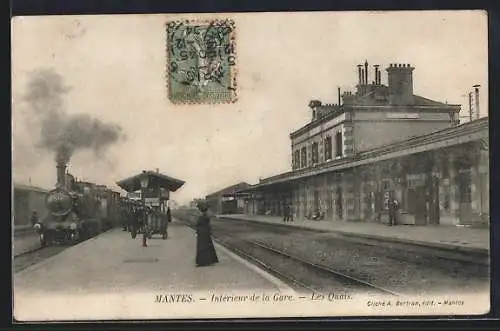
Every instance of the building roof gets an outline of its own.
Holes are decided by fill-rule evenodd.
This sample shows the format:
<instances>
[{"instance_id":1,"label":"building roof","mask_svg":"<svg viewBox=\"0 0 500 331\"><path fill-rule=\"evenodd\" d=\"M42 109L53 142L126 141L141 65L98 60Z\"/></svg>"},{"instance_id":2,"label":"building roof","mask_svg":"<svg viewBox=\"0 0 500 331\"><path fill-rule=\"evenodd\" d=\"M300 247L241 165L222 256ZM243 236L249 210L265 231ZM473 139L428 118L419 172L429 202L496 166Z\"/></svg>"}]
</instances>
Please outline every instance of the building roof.
<instances>
[{"instance_id":1,"label":"building roof","mask_svg":"<svg viewBox=\"0 0 500 331\"><path fill-rule=\"evenodd\" d=\"M137 191L141 189L140 178L145 175L149 176L150 179L157 182L159 185L159 187L165 188L172 192L177 191L180 187L184 185L185 181L180 180L160 173L155 171L143 171L143 172L133 176L116 182L118 186L128 192L132 192Z\"/></svg>"},{"instance_id":2,"label":"building roof","mask_svg":"<svg viewBox=\"0 0 500 331\"><path fill-rule=\"evenodd\" d=\"M458 112L460 109L460 105L449 104L433 100L414 94L410 102L406 104L393 103L388 94L388 87L384 85L369 85L374 89L362 95L351 94L347 96L351 99L348 103L346 100L342 106L327 104L318 106L318 109L324 109L323 113L317 119L306 124L290 133L291 138L300 134L304 133L310 129L335 117L336 117L344 112L348 109L357 108L372 108L374 111L378 107L384 108L391 107L398 107L416 108L420 111L441 111L445 110Z\"/></svg>"},{"instance_id":3,"label":"building roof","mask_svg":"<svg viewBox=\"0 0 500 331\"><path fill-rule=\"evenodd\" d=\"M224 195L233 194L235 194L242 190L249 188L251 184L245 182L242 182L235 184L215 192L210 194L206 196L206 199L213 197Z\"/></svg>"},{"instance_id":4,"label":"building roof","mask_svg":"<svg viewBox=\"0 0 500 331\"><path fill-rule=\"evenodd\" d=\"M394 103L389 94L388 86L383 85L368 85L369 91L362 95L352 95L353 104L349 103L349 106L363 105L380 106L378 105L389 106L397 106L418 107L422 106L427 107L437 107L433 110L452 107L456 107L459 105L454 105L441 102L433 100L414 94L413 93L412 97L409 102L404 104Z\"/></svg>"},{"instance_id":5,"label":"building roof","mask_svg":"<svg viewBox=\"0 0 500 331\"><path fill-rule=\"evenodd\" d=\"M31 191L35 192L46 193L50 191L47 189L42 188L30 185L23 184L19 183L14 183L14 189L16 190Z\"/></svg>"},{"instance_id":6,"label":"building roof","mask_svg":"<svg viewBox=\"0 0 500 331\"><path fill-rule=\"evenodd\" d=\"M489 134L488 129L488 117L484 117L479 119L456 126L437 131L432 133L414 137L387 145L362 152L355 156L327 162L316 166L280 174L264 179L247 189L242 190L242 192L247 192L267 186L292 181L297 179L309 177L324 173L346 169L389 159L423 152L483 139L488 139Z\"/></svg>"}]
</instances>

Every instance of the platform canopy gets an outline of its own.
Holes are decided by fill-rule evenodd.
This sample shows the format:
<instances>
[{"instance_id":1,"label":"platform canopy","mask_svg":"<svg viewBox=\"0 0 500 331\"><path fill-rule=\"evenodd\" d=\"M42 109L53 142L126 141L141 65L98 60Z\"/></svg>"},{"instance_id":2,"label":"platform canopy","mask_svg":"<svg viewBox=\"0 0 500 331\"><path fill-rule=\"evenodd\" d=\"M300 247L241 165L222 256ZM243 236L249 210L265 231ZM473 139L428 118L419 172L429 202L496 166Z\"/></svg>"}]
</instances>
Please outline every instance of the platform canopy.
<instances>
[{"instance_id":1,"label":"platform canopy","mask_svg":"<svg viewBox=\"0 0 500 331\"><path fill-rule=\"evenodd\" d=\"M141 182L144 178L148 178L148 187L152 187L154 186L167 189L168 191L173 192L177 191L185 182L181 180L162 174L156 171L143 171L143 172L131 177L116 182L118 186L128 192L133 192L137 191L141 189Z\"/></svg>"}]
</instances>

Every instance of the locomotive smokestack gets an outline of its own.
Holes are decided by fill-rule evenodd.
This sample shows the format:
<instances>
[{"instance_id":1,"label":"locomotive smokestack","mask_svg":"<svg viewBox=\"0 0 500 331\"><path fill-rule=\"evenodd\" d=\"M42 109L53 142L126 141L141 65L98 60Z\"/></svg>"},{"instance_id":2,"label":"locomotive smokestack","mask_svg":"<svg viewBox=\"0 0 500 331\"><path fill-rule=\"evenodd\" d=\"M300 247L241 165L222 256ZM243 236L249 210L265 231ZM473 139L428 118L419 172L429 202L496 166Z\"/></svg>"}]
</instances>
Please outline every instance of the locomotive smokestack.
<instances>
[{"instance_id":1,"label":"locomotive smokestack","mask_svg":"<svg viewBox=\"0 0 500 331\"><path fill-rule=\"evenodd\" d=\"M57 164L56 169L57 167L57 185L61 187L66 187L66 166L65 162L61 161L58 161Z\"/></svg>"}]
</instances>

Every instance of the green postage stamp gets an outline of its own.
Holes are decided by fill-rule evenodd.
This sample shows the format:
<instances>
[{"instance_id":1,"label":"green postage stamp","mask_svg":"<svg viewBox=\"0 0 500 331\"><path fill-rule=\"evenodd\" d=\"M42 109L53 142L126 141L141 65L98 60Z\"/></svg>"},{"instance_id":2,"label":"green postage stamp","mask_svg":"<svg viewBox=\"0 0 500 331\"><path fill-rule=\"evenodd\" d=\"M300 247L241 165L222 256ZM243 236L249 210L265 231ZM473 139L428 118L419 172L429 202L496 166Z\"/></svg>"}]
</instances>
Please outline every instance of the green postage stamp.
<instances>
[{"instance_id":1,"label":"green postage stamp","mask_svg":"<svg viewBox=\"0 0 500 331\"><path fill-rule=\"evenodd\" d=\"M216 19L212 20L183 20L166 22L167 38L167 73L168 97L172 103L230 103L235 102L237 97L235 24L233 20L227 19Z\"/></svg>"}]
</instances>

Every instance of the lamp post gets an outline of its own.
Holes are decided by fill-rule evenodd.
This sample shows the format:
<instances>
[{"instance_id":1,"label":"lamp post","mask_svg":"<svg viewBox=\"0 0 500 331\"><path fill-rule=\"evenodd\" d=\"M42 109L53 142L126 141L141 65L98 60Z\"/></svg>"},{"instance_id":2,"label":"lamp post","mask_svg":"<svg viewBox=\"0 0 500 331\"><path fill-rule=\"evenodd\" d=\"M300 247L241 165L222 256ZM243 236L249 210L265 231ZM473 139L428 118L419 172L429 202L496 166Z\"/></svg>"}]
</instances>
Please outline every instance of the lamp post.
<instances>
[{"instance_id":1,"label":"lamp post","mask_svg":"<svg viewBox=\"0 0 500 331\"><path fill-rule=\"evenodd\" d=\"M145 207L145 203L144 192L146 188L147 190L149 183L149 178L146 172L144 170L143 172L143 176L140 178L141 192L142 190L141 199L143 206L143 235L142 246L147 248L147 215Z\"/></svg>"}]
</instances>

